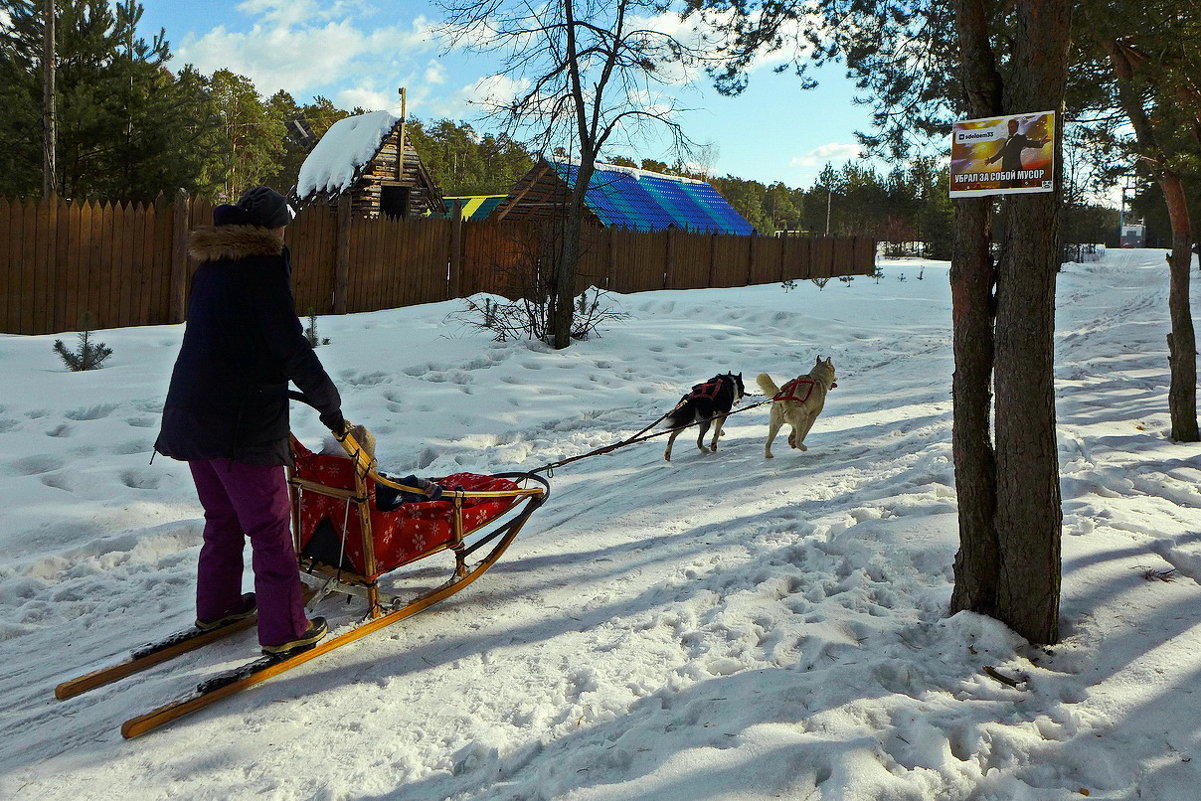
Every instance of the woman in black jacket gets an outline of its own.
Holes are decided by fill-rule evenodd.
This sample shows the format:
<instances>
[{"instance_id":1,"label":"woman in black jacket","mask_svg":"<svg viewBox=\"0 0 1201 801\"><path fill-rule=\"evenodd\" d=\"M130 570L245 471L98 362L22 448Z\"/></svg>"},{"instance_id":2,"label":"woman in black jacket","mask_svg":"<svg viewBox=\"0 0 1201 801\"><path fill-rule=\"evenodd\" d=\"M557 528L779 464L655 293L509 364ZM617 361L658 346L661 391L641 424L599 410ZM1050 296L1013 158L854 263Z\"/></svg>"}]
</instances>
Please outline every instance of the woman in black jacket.
<instances>
[{"instance_id":1,"label":"woman in black jacket","mask_svg":"<svg viewBox=\"0 0 1201 801\"><path fill-rule=\"evenodd\" d=\"M188 252L202 262L193 277L183 342L172 375L155 450L167 457L188 461L206 519L197 575L197 627L208 630L258 613L259 641L266 654L281 655L312 647L328 631L323 617L307 620L290 529L290 504L283 465L290 465L288 387L291 380L317 406L323 423L339 434L344 428L339 395L302 330L291 291L291 265L282 234L292 215L282 195L262 185L248 190L236 204L214 208L214 225L193 230ZM244 535L250 537L256 593L241 594Z\"/></svg>"}]
</instances>

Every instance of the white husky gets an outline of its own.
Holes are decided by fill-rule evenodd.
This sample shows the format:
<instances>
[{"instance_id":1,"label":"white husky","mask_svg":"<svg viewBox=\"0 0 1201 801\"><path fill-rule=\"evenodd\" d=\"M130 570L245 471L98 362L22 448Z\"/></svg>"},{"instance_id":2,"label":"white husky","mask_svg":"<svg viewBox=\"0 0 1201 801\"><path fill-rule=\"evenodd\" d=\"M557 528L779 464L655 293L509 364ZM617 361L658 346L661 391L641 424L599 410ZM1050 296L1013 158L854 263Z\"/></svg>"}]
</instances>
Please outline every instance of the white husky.
<instances>
[{"instance_id":1,"label":"white husky","mask_svg":"<svg viewBox=\"0 0 1201 801\"><path fill-rule=\"evenodd\" d=\"M765 447L765 456L772 459L771 445L780 429L786 423L793 428L788 438L790 447L804 451L808 450L803 442L824 406L827 393L835 386L835 370L832 359L823 359L819 356L814 367L807 375L803 375L778 387L767 373L757 375L757 383L765 394L772 397L769 432Z\"/></svg>"}]
</instances>

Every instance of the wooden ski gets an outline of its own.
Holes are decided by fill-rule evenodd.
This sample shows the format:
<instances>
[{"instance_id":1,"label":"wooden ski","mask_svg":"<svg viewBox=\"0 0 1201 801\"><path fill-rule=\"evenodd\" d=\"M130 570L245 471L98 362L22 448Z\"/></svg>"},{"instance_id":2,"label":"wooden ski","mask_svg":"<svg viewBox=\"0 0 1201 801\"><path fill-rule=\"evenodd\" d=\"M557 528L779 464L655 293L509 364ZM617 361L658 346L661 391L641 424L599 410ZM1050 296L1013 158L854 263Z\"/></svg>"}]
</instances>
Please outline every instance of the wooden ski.
<instances>
[{"instance_id":1,"label":"wooden ski","mask_svg":"<svg viewBox=\"0 0 1201 801\"><path fill-rule=\"evenodd\" d=\"M256 625L257 617L253 616L205 632L196 628L182 630L153 643L149 643L131 651L130 657L125 661L102 668L58 684L55 689L55 697L64 700L119 680L169 660Z\"/></svg>"},{"instance_id":2,"label":"wooden ski","mask_svg":"<svg viewBox=\"0 0 1201 801\"><path fill-rule=\"evenodd\" d=\"M257 615L253 615L213 629L203 630L194 627L178 631L161 639L138 647L132 650L128 659L58 684L55 689L55 697L60 700L68 699L142 671L257 625ZM308 603L315 594L313 589L306 587L304 591L304 603Z\"/></svg>"},{"instance_id":3,"label":"wooden ski","mask_svg":"<svg viewBox=\"0 0 1201 801\"><path fill-rule=\"evenodd\" d=\"M500 558L528 516L528 512L511 525L499 544L467 573L395 610L365 621L351 630L330 638L309 649L285 658L265 657L251 661L237 668L217 675L201 683L194 692L142 715L126 720L122 726L122 735L127 739L139 736L300 665L399 621L412 616L461 590L485 572Z\"/></svg>"}]
</instances>

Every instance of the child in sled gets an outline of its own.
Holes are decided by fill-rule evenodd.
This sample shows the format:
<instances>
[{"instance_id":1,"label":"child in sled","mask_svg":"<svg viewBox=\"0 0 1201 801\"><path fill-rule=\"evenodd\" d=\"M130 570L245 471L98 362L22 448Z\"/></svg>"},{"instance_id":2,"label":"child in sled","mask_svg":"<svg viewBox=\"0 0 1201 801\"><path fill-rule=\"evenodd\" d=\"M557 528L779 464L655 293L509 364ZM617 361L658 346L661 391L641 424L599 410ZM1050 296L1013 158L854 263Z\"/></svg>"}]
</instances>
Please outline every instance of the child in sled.
<instances>
[{"instance_id":1,"label":"child in sled","mask_svg":"<svg viewBox=\"0 0 1201 801\"><path fill-rule=\"evenodd\" d=\"M400 478L379 469L380 476L396 483L421 490L420 494L399 489L376 482L376 508L382 512L396 511L402 504L409 503L435 501L441 498L444 488L434 481L411 474ZM354 425L347 430L359 442L370 457L375 458L375 436L362 425ZM322 454L344 456L346 450L332 437L326 437L323 441Z\"/></svg>"}]
</instances>

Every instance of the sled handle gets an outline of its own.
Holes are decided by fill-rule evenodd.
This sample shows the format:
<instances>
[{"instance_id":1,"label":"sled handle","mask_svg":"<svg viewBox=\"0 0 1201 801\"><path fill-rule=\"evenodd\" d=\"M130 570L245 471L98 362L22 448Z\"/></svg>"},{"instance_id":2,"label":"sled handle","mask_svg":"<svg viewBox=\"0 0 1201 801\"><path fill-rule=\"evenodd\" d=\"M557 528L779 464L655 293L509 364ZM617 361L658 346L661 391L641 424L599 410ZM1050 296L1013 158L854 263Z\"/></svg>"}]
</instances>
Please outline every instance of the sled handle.
<instances>
[{"instance_id":1,"label":"sled handle","mask_svg":"<svg viewBox=\"0 0 1201 801\"><path fill-rule=\"evenodd\" d=\"M350 456L368 477L378 483L392 488L417 494L425 494L423 489L401 484L378 474L374 468L375 460L365 450L350 431L351 423L347 421L345 431L335 437ZM495 477L530 479L542 486L513 490L483 491L471 491L444 489L442 497L447 499L494 498L507 498L542 495L544 500L549 494L549 483L532 473L514 473L510 474L500 474ZM308 397L299 391L288 390L289 398L316 408Z\"/></svg>"}]
</instances>

